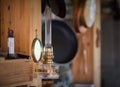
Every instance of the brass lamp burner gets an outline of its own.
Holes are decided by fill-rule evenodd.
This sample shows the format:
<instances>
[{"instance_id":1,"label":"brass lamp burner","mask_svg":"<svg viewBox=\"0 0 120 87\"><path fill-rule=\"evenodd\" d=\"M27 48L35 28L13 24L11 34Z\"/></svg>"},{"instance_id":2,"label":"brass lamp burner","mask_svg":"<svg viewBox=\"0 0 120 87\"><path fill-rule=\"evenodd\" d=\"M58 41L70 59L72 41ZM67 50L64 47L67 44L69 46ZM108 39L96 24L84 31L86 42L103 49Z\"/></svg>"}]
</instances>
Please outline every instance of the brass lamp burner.
<instances>
[{"instance_id":1,"label":"brass lamp burner","mask_svg":"<svg viewBox=\"0 0 120 87\"><path fill-rule=\"evenodd\" d=\"M51 48L45 48L45 51L43 57L43 64L53 64L53 60L54 56L53 53L53 49Z\"/></svg>"}]
</instances>

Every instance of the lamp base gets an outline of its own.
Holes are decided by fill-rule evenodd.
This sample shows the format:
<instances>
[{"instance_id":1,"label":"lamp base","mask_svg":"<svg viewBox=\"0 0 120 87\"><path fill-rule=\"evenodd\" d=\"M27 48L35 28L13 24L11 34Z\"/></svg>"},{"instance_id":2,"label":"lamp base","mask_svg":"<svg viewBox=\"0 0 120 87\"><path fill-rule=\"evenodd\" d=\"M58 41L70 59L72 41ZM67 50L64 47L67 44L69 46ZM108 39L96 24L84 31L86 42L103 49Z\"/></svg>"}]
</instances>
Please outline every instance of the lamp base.
<instances>
[{"instance_id":1,"label":"lamp base","mask_svg":"<svg viewBox=\"0 0 120 87\"><path fill-rule=\"evenodd\" d=\"M54 64L42 64L42 66L41 64L37 70L36 68L36 72L40 72L39 73L38 77L42 79L58 79L59 77L59 66L58 66Z\"/></svg>"}]
</instances>

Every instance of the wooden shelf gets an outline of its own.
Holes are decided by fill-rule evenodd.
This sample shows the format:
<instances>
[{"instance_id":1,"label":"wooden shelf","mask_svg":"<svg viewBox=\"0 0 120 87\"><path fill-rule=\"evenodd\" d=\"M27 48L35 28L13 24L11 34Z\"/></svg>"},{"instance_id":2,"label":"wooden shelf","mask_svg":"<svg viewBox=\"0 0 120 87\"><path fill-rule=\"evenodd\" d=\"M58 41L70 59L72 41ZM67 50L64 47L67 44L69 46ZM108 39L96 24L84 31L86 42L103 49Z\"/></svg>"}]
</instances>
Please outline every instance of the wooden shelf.
<instances>
[{"instance_id":1,"label":"wooden shelf","mask_svg":"<svg viewBox=\"0 0 120 87\"><path fill-rule=\"evenodd\" d=\"M3 60L1 61L0 62L0 87L2 86L2 87L6 86L5 87L11 86L12 87L19 85L27 84L33 81L33 75L34 71L33 73L34 68L34 64L32 60L28 59L20 59L8 60L4 60L4 59L0 57L0 60Z\"/></svg>"}]
</instances>

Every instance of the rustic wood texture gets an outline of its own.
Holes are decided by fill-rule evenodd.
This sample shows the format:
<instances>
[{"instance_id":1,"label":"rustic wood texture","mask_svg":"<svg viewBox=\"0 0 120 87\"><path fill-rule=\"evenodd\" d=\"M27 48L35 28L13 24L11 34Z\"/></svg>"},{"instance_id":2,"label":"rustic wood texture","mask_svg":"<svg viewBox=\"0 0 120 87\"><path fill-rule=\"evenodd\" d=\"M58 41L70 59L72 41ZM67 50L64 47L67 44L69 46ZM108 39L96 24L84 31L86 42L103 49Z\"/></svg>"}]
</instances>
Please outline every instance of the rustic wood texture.
<instances>
[{"instance_id":1,"label":"rustic wood texture","mask_svg":"<svg viewBox=\"0 0 120 87\"><path fill-rule=\"evenodd\" d=\"M34 78L31 84L28 85L31 87L42 87L42 83L40 78Z\"/></svg>"},{"instance_id":2,"label":"rustic wood texture","mask_svg":"<svg viewBox=\"0 0 120 87\"><path fill-rule=\"evenodd\" d=\"M7 52L8 48L7 49L7 44L8 28L12 29L14 30L15 46L15 52L31 56L31 48L33 39L36 37L36 33L35 31L37 28L37 36L40 40L41 38L41 0L0 0L0 28L1 32L0 35L1 41L0 39L2 51ZM2 79L0 76L0 83L0 87L1 87L2 84L3 86L5 81L7 85L8 84L9 85L5 87L14 87L17 85L25 85L30 83L33 84L38 85L38 87L42 87L40 85L41 82L37 80L37 83L36 83L33 81L32 80L35 75L35 66L33 67L33 71L31 72L30 70L32 69L30 63L25 61L19 60L19 62L16 60L12 60L15 62L8 61L4 61L4 64L3 61L5 59L1 58L0 63L1 65L2 63L0 70L0 75L3 75ZM31 74L30 78L29 75L32 73L33 73L33 77ZM31 81L33 82L25 82L27 81ZM5 76L6 74L6 78ZM22 77L19 77L20 76Z\"/></svg>"},{"instance_id":3,"label":"rustic wood texture","mask_svg":"<svg viewBox=\"0 0 120 87\"><path fill-rule=\"evenodd\" d=\"M0 51L1 49L1 6L0 8ZM1 0L0 1L0 7L1 5Z\"/></svg>"},{"instance_id":4,"label":"rustic wood texture","mask_svg":"<svg viewBox=\"0 0 120 87\"><path fill-rule=\"evenodd\" d=\"M89 83L89 84L93 83L93 29L89 29L84 35L85 40L85 44L84 44L87 51L87 55L86 60L87 58L87 63L88 73L85 73L85 63L86 61L84 59L85 56L83 54L83 48L84 50L83 46L82 37L84 36L81 34L77 34L79 46L78 48L78 52L74 61L73 62L73 69L74 83L80 83L84 84Z\"/></svg>"},{"instance_id":5,"label":"rustic wood texture","mask_svg":"<svg viewBox=\"0 0 120 87\"><path fill-rule=\"evenodd\" d=\"M36 36L36 31L35 31L37 28L37 39L38 37L41 41L41 20L42 22L41 15L41 0L31 0L31 7L30 16L31 14L30 19L30 31L31 29L30 34L30 46L32 46L32 42L33 40ZM31 54L31 49L30 52L29 54Z\"/></svg>"},{"instance_id":6,"label":"rustic wood texture","mask_svg":"<svg viewBox=\"0 0 120 87\"><path fill-rule=\"evenodd\" d=\"M96 0L97 2L97 6L96 19L93 30L93 57L94 63L93 61L94 70L93 68L94 72L93 70L94 77L93 75L95 87L101 87L101 9L100 2L101 4L100 0Z\"/></svg>"},{"instance_id":7,"label":"rustic wood texture","mask_svg":"<svg viewBox=\"0 0 120 87\"><path fill-rule=\"evenodd\" d=\"M101 76L99 75L101 75L100 71L101 73L100 63L101 65L100 61L101 63L100 59L101 59L100 53L101 55L100 49L101 51L101 46L100 42L101 44L100 35L101 34L100 31L101 27L100 26L100 0L96 0L97 4L97 6L96 19L93 27L92 28L87 30L88 31L84 34L85 42L85 47L87 50L87 61L88 73L86 73L84 72L85 66L85 64L83 52L83 45L82 40L83 34L79 33L81 34L77 34L79 44L78 51L78 52L74 61L73 62L73 69L72 67L73 72L74 80L73 79L74 83L83 84L93 84L94 82L95 86L96 87L100 87Z\"/></svg>"},{"instance_id":8,"label":"rustic wood texture","mask_svg":"<svg viewBox=\"0 0 120 87\"><path fill-rule=\"evenodd\" d=\"M15 84L13 85L27 82L29 82L31 81L32 83L33 77L33 69L34 65L32 60L21 59L18 59L14 60L6 60L0 61L0 87L5 86L9 86Z\"/></svg>"},{"instance_id":9,"label":"rustic wood texture","mask_svg":"<svg viewBox=\"0 0 120 87\"><path fill-rule=\"evenodd\" d=\"M40 38L41 34L40 35L41 27L41 0L1 0L1 19L2 17L1 24L1 38L2 36L1 42L1 46L3 51L7 52L7 36L8 28L10 28L14 30L15 46L15 51L16 53L20 53L30 55L31 53L31 46L33 39L34 38L36 37L35 30L36 28L38 31L38 38Z\"/></svg>"},{"instance_id":10,"label":"rustic wood texture","mask_svg":"<svg viewBox=\"0 0 120 87\"><path fill-rule=\"evenodd\" d=\"M31 87L31 85L29 85L33 82L32 81L28 81L28 82L16 83L17 84L5 85L1 87ZM37 86L36 85L36 87L37 87Z\"/></svg>"}]
</instances>

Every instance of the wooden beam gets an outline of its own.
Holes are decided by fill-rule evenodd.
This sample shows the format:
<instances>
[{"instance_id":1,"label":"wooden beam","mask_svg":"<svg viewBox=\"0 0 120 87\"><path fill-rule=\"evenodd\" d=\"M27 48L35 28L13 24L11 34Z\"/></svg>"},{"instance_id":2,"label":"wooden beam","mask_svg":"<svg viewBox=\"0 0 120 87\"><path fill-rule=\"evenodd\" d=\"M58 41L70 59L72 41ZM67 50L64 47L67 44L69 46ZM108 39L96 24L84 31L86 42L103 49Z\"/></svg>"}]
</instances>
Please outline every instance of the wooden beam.
<instances>
[{"instance_id":1,"label":"wooden beam","mask_svg":"<svg viewBox=\"0 0 120 87\"><path fill-rule=\"evenodd\" d=\"M93 48L93 53L94 57L93 55L94 61L94 81L95 87L101 87L101 31L100 33L101 29L101 15L100 11L101 13L100 0L96 0L97 2L97 6L96 19L95 24L93 30L93 39L94 43Z\"/></svg>"}]
</instances>

